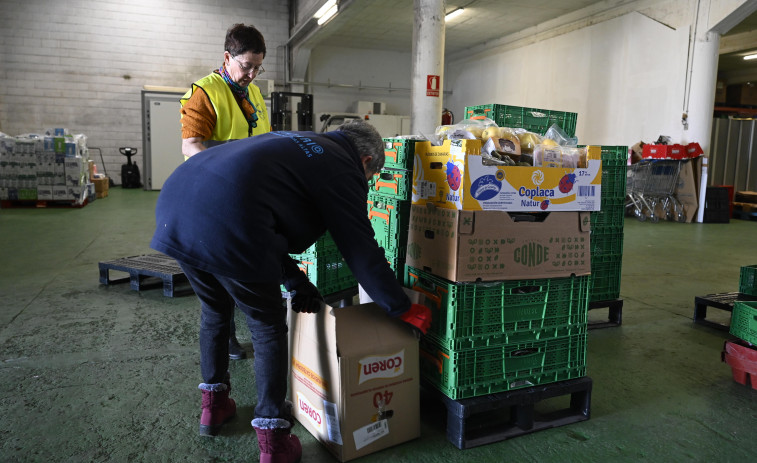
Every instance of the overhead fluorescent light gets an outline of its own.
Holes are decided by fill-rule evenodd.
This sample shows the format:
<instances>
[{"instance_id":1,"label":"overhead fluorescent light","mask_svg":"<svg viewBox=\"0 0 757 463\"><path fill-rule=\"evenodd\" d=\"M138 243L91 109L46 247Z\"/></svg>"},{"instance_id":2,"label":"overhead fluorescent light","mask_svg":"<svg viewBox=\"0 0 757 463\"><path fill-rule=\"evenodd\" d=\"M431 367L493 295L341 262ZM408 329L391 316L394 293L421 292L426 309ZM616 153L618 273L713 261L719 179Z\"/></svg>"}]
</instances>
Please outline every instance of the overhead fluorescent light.
<instances>
[{"instance_id":1,"label":"overhead fluorescent light","mask_svg":"<svg viewBox=\"0 0 757 463\"><path fill-rule=\"evenodd\" d=\"M323 4L313 16L315 19L319 19L326 15L327 12L336 5L336 0L328 0Z\"/></svg>"},{"instance_id":2,"label":"overhead fluorescent light","mask_svg":"<svg viewBox=\"0 0 757 463\"><path fill-rule=\"evenodd\" d=\"M457 17L463 13L464 12L464 8L457 8L445 16L445 22L452 20L452 19Z\"/></svg>"},{"instance_id":3,"label":"overhead fluorescent light","mask_svg":"<svg viewBox=\"0 0 757 463\"><path fill-rule=\"evenodd\" d=\"M744 60L748 60L757 59L757 54L751 54L743 57Z\"/></svg>"},{"instance_id":4,"label":"overhead fluorescent light","mask_svg":"<svg viewBox=\"0 0 757 463\"><path fill-rule=\"evenodd\" d=\"M337 14L338 8L337 4L335 3L332 7L327 10L321 17L317 19L317 24L320 25L324 24L326 22L335 15Z\"/></svg>"}]
</instances>

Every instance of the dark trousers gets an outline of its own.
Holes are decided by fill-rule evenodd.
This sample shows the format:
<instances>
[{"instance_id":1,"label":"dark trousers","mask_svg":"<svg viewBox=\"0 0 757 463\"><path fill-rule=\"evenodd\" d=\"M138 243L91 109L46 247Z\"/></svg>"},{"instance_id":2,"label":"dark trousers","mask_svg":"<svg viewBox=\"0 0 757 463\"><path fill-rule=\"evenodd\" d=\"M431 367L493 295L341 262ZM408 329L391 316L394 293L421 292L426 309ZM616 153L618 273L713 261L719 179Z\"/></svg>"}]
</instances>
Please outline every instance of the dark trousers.
<instances>
[{"instance_id":1,"label":"dark trousers","mask_svg":"<svg viewBox=\"0 0 757 463\"><path fill-rule=\"evenodd\" d=\"M223 382L229 366L228 345L233 311L236 305L246 316L254 350L254 370L258 397L255 413L255 418L276 418L284 416L284 402L286 397L288 366L288 346L286 316L286 308L282 302L279 284L244 282L206 272L180 262L181 267L201 303L200 341L201 373L205 383L214 384Z\"/></svg>"}]
</instances>

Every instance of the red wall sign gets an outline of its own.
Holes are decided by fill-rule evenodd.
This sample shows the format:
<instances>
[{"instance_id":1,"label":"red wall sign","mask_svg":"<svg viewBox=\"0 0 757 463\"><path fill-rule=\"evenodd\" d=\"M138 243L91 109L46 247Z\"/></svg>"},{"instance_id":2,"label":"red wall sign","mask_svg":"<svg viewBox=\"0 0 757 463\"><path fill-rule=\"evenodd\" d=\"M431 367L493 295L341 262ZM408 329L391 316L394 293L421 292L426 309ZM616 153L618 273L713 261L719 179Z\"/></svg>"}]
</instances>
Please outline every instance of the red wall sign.
<instances>
[{"instance_id":1,"label":"red wall sign","mask_svg":"<svg viewBox=\"0 0 757 463\"><path fill-rule=\"evenodd\" d=\"M439 97L440 76L436 75L427 75L427 96L435 97Z\"/></svg>"}]
</instances>

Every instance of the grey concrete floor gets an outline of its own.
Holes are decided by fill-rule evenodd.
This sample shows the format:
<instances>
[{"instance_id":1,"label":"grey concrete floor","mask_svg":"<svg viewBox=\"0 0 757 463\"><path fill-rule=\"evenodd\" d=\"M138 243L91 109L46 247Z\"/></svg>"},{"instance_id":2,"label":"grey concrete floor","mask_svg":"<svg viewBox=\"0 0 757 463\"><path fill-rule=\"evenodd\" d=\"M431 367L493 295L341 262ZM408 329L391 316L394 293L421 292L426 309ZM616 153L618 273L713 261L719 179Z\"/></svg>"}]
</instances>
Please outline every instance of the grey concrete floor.
<instances>
[{"instance_id":1,"label":"grey concrete floor","mask_svg":"<svg viewBox=\"0 0 757 463\"><path fill-rule=\"evenodd\" d=\"M136 292L127 285L99 285L98 262L153 252L147 247L154 226L153 209L158 193L114 188L110 196L78 209L1 209L0 214L0 415L0 462L50 461L188 461L192 462L257 461L257 444L251 424L254 402L252 359L232 362L231 371L239 415L214 440L197 435L200 404L197 335L199 306L194 296L164 297L160 288ZM360 459L365 462L554 462L577 461L741 462L757 460L757 391L736 383L719 356L728 333L692 323L694 296L738 290L740 266L757 264L757 221L732 220L729 224L642 223L626 218L621 297L624 301L622 326L589 331L587 368L593 384L590 420L537 432L469 450L459 450L446 440L443 408L424 401L421 438ZM303 442L305 463L335 461L300 425L294 430ZM728 313L711 309L708 318L728 321ZM591 320L606 318L606 309L590 310ZM240 340L247 327L237 320Z\"/></svg>"}]
</instances>

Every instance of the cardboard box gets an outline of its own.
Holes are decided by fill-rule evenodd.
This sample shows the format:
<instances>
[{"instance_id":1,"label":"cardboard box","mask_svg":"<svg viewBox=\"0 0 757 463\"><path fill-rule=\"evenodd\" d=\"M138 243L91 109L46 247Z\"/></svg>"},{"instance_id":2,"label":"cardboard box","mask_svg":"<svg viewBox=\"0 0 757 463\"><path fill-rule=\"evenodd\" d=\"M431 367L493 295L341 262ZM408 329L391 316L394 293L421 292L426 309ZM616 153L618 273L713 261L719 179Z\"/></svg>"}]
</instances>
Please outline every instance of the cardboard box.
<instances>
[{"instance_id":1,"label":"cardboard box","mask_svg":"<svg viewBox=\"0 0 757 463\"><path fill-rule=\"evenodd\" d=\"M757 85L751 82L746 83L726 85L726 103L729 105L757 105Z\"/></svg>"},{"instance_id":2,"label":"cardboard box","mask_svg":"<svg viewBox=\"0 0 757 463\"><path fill-rule=\"evenodd\" d=\"M53 187L50 185L43 186L37 186L37 200L54 200L53 193Z\"/></svg>"},{"instance_id":3,"label":"cardboard box","mask_svg":"<svg viewBox=\"0 0 757 463\"><path fill-rule=\"evenodd\" d=\"M700 182L702 158L698 157L686 162L682 162L678 177L678 181L674 191L674 195L683 206L686 223L691 223L697 215L699 204L699 199L698 197ZM656 212L661 218L665 219L665 212L660 204Z\"/></svg>"},{"instance_id":4,"label":"cardboard box","mask_svg":"<svg viewBox=\"0 0 757 463\"><path fill-rule=\"evenodd\" d=\"M53 200L64 200L73 199L69 197L68 187L64 185L54 185L52 190L53 196Z\"/></svg>"},{"instance_id":5,"label":"cardboard box","mask_svg":"<svg viewBox=\"0 0 757 463\"><path fill-rule=\"evenodd\" d=\"M410 328L390 318L376 304L362 304L355 306L340 308L324 307L318 314L290 313L290 335L292 363L290 373L290 397L295 406L295 418L312 434L340 461L347 461L420 437L419 347L417 339Z\"/></svg>"},{"instance_id":6,"label":"cardboard box","mask_svg":"<svg viewBox=\"0 0 757 463\"><path fill-rule=\"evenodd\" d=\"M418 142L415 147L416 161L413 175L412 204L431 203L439 207L470 211L487 210L540 212L545 211L588 211L601 210L601 148L594 146L588 148L588 168L506 166L484 165L480 140L446 140L442 146L433 146L428 142Z\"/></svg>"},{"instance_id":7,"label":"cardboard box","mask_svg":"<svg viewBox=\"0 0 757 463\"><path fill-rule=\"evenodd\" d=\"M716 83L715 104L725 104L727 100L726 95L726 82L719 80Z\"/></svg>"},{"instance_id":8,"label":"cardboard box","mask_svg":"<svg viewBox=\"0 0 757 463\"><path fill-rule=\"evenodd\" d=\"M735 197L734 202L749 203L753 204L757 203L757 192L747 191L739 191L735 193Z\"/></svg>"},{"instance_id":9,"label":"cardboard box","mask_svg":"<svg viewBox=\"0 0 757 463\"><path fill-rule=\"evenodd\" d=\"M109 188L109 177L105 177L101 178L91 179L95 186L96 198L103 198L108 196Z\"/></svg>"},{"instance_id":10,"label":"cardboard box","mask_svg":"<svg viewBox=\"0 0 757 463\"><path fill-rule=\"evenodd\" d=\"M547 214L543 221L517 221L524 216L534 218L535 214L516 214L503 211L462 211L439 208L432 206L412 205L406 262L410 266L424 270L451 281L465 282L564 277L572 275L586 275L591 273L590 230L590 212L552 212Z\"/></svg>"}]
</instances>

